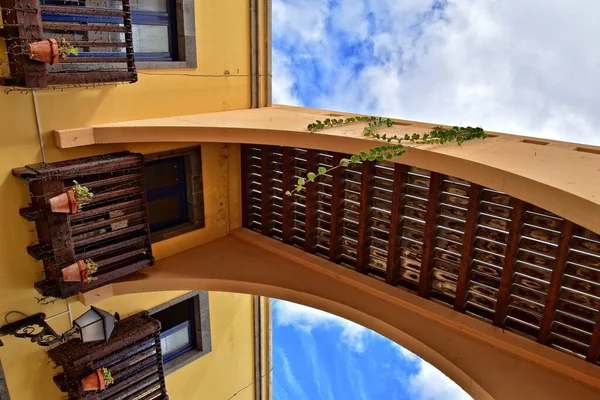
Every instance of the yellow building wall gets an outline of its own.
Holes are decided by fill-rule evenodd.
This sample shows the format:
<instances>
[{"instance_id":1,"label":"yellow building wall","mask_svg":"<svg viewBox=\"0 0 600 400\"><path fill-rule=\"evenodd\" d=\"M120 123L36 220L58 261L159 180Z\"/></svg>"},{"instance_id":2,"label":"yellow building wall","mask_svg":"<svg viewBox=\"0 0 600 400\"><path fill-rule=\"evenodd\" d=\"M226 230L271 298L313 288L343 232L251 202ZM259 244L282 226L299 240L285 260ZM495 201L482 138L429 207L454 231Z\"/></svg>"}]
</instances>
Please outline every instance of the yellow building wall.
<instances>
[{"instance_id":1,"label":"yellow building wall","mask_svg":"<svg viewBox=\"0 0 600 400\"><path fill-rule=\"evenodd\" d=\"M156 144L92 146L70 150L59 150L54 145L52 133L55 129L64 129L113 122L245 108L250 107L250 77L211 78L200 75L220 75L226 72L244 75L250 73L249 2L244 0L195 1L198 68L181 70L141 70L138 83L85 89L45 90L37 92L41 129L48 162L126 150L147 154L190 146L186 144ZM45 312L52 327L61 333L70 327L67 302L61 299L50 305L39 305L33 283L43 278L41 262L34 261L26 252L26 247L37 240L34 225L19 216L18 210L30 203L26 185L11 175L12 168L42 161L31 92L2 92L0 97L0 280L0 325L4 324L3 317L12 310L30 315L39 312ZM210 292L212 352L168 376L167 387L171 399L226 399L243 387L251 383L254 377L252 296ZM154 244L153 249L155 257L160 259L228 234L231 228L241 226L239 186L239 146L213 143L202 145L205 212L206 228ZM20 400L39 399L60 399L63 395L53 383L52 376L56 374L42 348L22 339L5 336L0 355L12 399ZM179 296L183 292L163 292L115 297L98 303L99 307L125 315L153 307ZM74 319L86 309L74 298L69 301ZM241 400L254 398L251 386L235 397ZM8 322L19 318L18 314L7 315Z\"/></svg>"}]
</instances>

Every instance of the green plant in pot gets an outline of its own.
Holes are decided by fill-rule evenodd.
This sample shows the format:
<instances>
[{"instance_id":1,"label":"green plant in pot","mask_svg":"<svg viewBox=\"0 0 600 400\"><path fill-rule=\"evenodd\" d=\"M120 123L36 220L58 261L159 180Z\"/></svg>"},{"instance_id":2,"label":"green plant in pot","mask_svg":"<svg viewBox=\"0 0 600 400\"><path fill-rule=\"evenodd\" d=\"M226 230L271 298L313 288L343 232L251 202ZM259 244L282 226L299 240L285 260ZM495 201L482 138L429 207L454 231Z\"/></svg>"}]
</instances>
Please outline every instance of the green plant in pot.
<instances>
[{"instance_id":1,"label":"green plant in pot","mask_svg":"<svg viewBox=\"0 0 600 400\"><path fill-rule=\"evenodd\" d=\"M59 44L58 48L59 56L61 60L65 60L66 59L71 55L77 56L79 54L78 49L73 46L67 41L63 38L62 38Z\"/></svg>"},{"instance_id":2,"label":"green plant in pot","mask_svg":"<svg viewBox=\"0 0 600 400\"><path fill-rule=\"evenodd\" d=\"M92 275L98 271L98 265L91 259L84 260L80 260L75 263L68 266L62 269L62 274L64 282L81 282L90 283L97 279L97 278Z\"/></svg>"},{"instance_id":3,"label":"green plant in pot","mask_svg":"<svg viewBox=\"0 0 600 400\"><path fill-rule=\"evenodd\" d=\"M81 207L91 201L93 197L93 193L86 187L73 180L74 186L66 192L54 197L49 200L51 211L58 213L67 213L74 214L81 210Z\"/></svg>"},{"instance_id":4,"label":"green plant in pot","mask_svg":"<svg viewBox=\"0 0 600 400\"><path fill-rule=\"evenodd\" d=\"M93 391L104 390L108 386L114 383L114 379L111 371L107 368L102 368L93 372L93 373L82 379L81 383L84 391Z\"/></svg>"}]
</instances>

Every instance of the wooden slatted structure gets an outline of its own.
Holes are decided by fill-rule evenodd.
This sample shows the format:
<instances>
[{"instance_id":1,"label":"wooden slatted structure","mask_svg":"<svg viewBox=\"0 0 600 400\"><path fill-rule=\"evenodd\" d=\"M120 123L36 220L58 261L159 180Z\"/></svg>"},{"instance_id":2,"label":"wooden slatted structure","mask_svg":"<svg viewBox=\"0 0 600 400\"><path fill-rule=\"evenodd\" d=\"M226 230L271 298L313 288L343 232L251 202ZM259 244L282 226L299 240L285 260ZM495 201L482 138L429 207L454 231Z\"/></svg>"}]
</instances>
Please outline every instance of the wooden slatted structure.
<instances>
[{"instance_id":1,"label":"wooden slatted structure","mask_svg":"<svg viewBox=\"0 0 600 400\"><path fill-rule=\"evenodd\" d=\"M118 0L104 7L84 6L68 3L64 5L46 4L45 0L0 0L5 29L0 29L0 36L6 41L10 75L0 83L5 85L32 88L45 88L55 85L80 85L102 83L127 82L132 83L137 81L133 43L130 0ZM63 38L72 46L78 49L79 55L61 59L58 66L50 66L30 59L27 51L29 43L50 38L56 39L59 43ZM61 69L61 64L69 66Z\"/></svg>"},{"instance_id":2,"label":"wooden slatted structure","mask_svg":"<svg viewBox=\"0 0 600 400\"><path fill-rule=\"evenodd\" d=\"M154 400L168 400L164 376L160 335L160 322L143 312L117 322L110 338L107 342L84 344L78 339L73 339L48 351L48 356L58 366L63 368L63 372L53 378L56 384L71 400L82 399L112 400L123 399ZM83 391L81 380L101 368L109 368L114 379L114 383L99 391Z\"/></svg>"},{"instance_id":3,"label":"wooden slatted structure","mask_svg":"<svg viewBox=\"0 0 600 400\"><path fill-rule=\"evenodd\" d=\"M597 364L600 352L600 235L544 210L503 193L453 177L400 164L376 162L335 169L293 197L285 197L284 192L293 188L296 178L306 176L308 154L317 154L318 162L307 170L315 172L317 166L332 167L345 155L322 151L252 145L244 145L243 182L254 190L244 190L244 227L260 232L270 214L260 213L261 201L262 157L275 156L269 174L275 175L274 195L273 232L270 236L305 250L307 211L317 217L317 255L395 286L409 290L454 309ZM318 206L305 206L307 199L316 193Z\"/></svg>"},{"instance_id":4,"label":"wooden slatted structure","mask_svg":"<svg viewBox=\"0 0 600 400\"><path fill-rule=\"evenodd\" d=\"M12 174L28 183L31 199L31 206L20 210L22 217L35 222L39 243L29 246L28 251L35 259L43 261L46 279L36 283L36 287L43 295L66 298L78 293L91 290L119 278L135 272L154 263L150 242L143 171L144 159L142 155L125 152L54 163L42 163L14 169ZM74 214L59 214L50 211L49 199L74 187L74 180L88 188L95 194L90 203L82 206L80 211ZM96 279L91 282L64 282L61 269L78 261L92 259L98 266L98 271L93 275Z\"/></svg>"}]
</instances>

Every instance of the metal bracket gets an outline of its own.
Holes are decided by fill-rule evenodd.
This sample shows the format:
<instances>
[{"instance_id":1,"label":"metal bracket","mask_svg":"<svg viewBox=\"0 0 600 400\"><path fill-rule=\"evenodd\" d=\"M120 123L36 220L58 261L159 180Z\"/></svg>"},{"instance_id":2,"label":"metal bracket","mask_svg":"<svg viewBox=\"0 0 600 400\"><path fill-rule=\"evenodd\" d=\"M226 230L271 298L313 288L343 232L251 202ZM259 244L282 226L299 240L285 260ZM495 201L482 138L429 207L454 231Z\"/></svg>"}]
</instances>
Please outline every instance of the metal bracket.
<instances>
[{"instance_id":1,"label":"metal bracket","mask_svg":"<svg viewBox=\"0 0 600 400\"><path fill-rule=\"evenodd\" d=\"M8 324L0 328L0 337L11 335L20 338L29 338L32 343L36 343L41 346L48 346L63 341L65 335L59 335L45 322L45 313L39 313ZM0 339L0 347L4 345Z\"/></svg>"}]
</instances>

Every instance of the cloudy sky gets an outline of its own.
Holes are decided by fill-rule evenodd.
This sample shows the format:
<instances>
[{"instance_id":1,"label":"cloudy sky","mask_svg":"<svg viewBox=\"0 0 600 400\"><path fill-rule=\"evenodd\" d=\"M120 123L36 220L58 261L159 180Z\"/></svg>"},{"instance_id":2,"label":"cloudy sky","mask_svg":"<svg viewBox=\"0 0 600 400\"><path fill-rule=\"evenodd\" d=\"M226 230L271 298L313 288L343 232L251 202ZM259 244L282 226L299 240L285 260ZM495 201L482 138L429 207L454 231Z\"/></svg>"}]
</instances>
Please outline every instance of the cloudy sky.
<instances>
[{"instance_id":1,"label":"cloudy sky","mask_svg":"<svg viewBox=\"0 0 600 400\"><path fill-rule=\"evenodd\" d=\"M466 126L480 126L484 129L600 145L600 22L600 0L273 0L273 102ZM274 400L337 399L463 399L469 397L451 381L430 365L386 339L355 324L319 311L277 300L274 304Z\"/></svg>"},{"instance_id":2,"label":"cloudy sky","mask_svg":"<svg viewBox=\"0 0 600 400\"><path fill-rule=\"evenodd\" d=\"M345 0L273 0L273 103L324 108L460 125L477 125L486 129L600 145L600 101L599 0Z\"/></svg>"}]
</instances>

